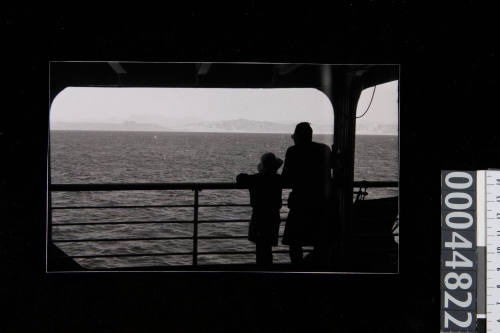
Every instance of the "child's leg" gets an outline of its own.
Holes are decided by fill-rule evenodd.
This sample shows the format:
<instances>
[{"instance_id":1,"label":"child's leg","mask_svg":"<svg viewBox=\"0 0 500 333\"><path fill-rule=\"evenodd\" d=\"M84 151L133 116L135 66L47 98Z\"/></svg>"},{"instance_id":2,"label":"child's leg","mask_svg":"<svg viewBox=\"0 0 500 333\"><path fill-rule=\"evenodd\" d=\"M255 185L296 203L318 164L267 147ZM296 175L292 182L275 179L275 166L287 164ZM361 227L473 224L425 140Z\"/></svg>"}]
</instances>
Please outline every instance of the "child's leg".
<instances>
[{"instance_id":1,"label":"child's leg","mask_svg":"<svg viewBox=\"0 0 500 333\"><path fill-rule=\"evenodd\" d=\"M256 245L256 261L258 265L271 265L272 263L272 246L268 244L259 242L257 242Z\"/></svg>"},{"instance_id":2,"label":"child's leg","mask_svg":"<svg viewBox=\"0 0 500 333\"><path fill-rule=\"evenodd\" d=\"M264 264L267 265L271 265L273 261L272 251L272 247L270 244L267 244L263 245L263 256Z\"/></svg>"}]
</instances>

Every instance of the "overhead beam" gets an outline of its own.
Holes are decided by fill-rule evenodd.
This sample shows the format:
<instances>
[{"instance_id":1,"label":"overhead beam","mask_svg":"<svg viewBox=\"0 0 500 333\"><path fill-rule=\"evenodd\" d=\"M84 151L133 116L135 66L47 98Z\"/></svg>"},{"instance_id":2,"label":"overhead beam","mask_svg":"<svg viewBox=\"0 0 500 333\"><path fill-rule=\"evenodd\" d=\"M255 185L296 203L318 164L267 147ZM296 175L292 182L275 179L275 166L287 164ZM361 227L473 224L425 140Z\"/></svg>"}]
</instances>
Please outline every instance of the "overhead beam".
<instances>
[{"instance_id":1,"label":"overhead beam","mask_svg":"<svg viewBox=\"0 0 500 333\"><path fill-rule=\"evenodd\" d=\"M362 84L362 89L370 88L371 87L382 84L397 80L399 79L399 72L398 67L394 66L391 68L373 68L361 74L362 80L361 78Z\"/></svg>"}]
</instances>

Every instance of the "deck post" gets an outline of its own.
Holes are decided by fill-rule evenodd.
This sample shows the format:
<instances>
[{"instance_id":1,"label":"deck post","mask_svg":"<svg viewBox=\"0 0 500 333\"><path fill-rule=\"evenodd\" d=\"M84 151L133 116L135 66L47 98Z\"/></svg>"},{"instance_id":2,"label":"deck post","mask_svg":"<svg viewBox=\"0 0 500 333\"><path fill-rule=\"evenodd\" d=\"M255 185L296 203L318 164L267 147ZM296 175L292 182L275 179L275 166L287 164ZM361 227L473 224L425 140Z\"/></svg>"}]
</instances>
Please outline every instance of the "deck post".
<instances>
[{"instance_id":1,"label":"deck post","mask_svg":"<svg viewBox=\"0 0 500 333\"><path fill-rule=\"evenodd\" d=\"M359 98L361 94L362 87L360 81L356 75L330 69L328 80L322 79L323 84L322 89L332 102L334 114L334 138L332 148L332 152L334 157L333 172L334 187L332 192L334 203L336 206L336 214L334 223L338 224L337 232L341 234L337 237L333 236L338 239L338 247L333 255L335 262L345 257L351 233L354 173L355 141L356 117L356 111Z\"/></svg>"},{"instance_id":2,"label":"deck post","mask_svg":"<svg viewBox=\"0 0 500 333\"><path fill-rule=\"evenodd\" d=\"M51 154L50 131L50 124L47 124L47 180L46 178L47 184L47 203L46 207L47 225L47 239L46 250L51 242L52 244L52 223L53 225L52 216L52 201L51 178L51 160L50 158Z\"/></svg>"},{"instance_id":3,"label":"deck post","mask_svg":"<svg viewBox=\"0 0 500 333\"><path fill-rule=\"evenodd\" d=\"M192 262L193 266L197 266L198 245L198 219L199 197L199 190L196 186L194 189L194 208L193 229L193 257Z\"/></svg>"}]
</instances>

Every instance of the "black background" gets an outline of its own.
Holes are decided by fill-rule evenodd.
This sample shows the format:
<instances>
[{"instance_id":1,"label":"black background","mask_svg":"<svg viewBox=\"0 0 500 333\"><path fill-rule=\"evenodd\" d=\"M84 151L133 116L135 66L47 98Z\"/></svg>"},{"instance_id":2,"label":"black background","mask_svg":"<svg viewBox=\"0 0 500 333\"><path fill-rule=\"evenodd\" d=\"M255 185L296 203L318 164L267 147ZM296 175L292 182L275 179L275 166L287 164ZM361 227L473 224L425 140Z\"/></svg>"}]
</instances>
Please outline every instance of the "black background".
<instances>
[{"instance_id":1,"label":"black background","mask_svg":"<svg viewBox=\"0 0 500 333\"><path fill-rule=\"evenodd\" d=\"M429 332L439 330L440 246L440 170L445 169L481 169L500 166L499 141L495 116L498 111L498 65L495 29L495 10L465 1L458 1L443 7L413 5L404 1L353 3L340 0L334 8L307 2L295 7L287 3L275 5L253 2L223 5L173 5L167 2L161 7L134 6L125 3L109 8L80 3L59 7L29 7L7 8L2 12L3 57L1 77L4 84L0 123L1 219L1 300L8 307L2 312L1 331L73 332L226 331L271 332L316 331L320 328L335 332ZM332 63L401 63L400 126L400 275L301 275L235 274L117 273L45 274L45 212L46 152L48 113L48 60L238 61Z\"/></svg>"}]
</instances>

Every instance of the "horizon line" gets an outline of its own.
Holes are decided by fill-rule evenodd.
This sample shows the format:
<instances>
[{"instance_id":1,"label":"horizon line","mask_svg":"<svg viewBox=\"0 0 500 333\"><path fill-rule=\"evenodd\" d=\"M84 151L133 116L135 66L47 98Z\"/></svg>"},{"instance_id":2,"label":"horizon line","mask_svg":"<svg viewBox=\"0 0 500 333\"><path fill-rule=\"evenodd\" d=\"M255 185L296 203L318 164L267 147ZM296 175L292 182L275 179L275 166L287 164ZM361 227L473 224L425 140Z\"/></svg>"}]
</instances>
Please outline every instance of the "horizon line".
<instances>
[{"instance_id":1,"label":"horizon line","mask_svg":"<svg viewBox=\"0 0 500 333\"><path fill-rule=\"evenodd\" d=\"M195 133L218 134L277 134L288 135L292 132L252 132L230 131L193 131L171 130L128 130L98 129L49 129L49 131L57 131L80 132L138 132L147 133L145 132L154 133ZM399 133L394 134L380 133L361 133L356 135L372 135L395 136L399 136ZM335 133L317 132L312 135L332 135Z\"/></svg>"}]
</instances>

